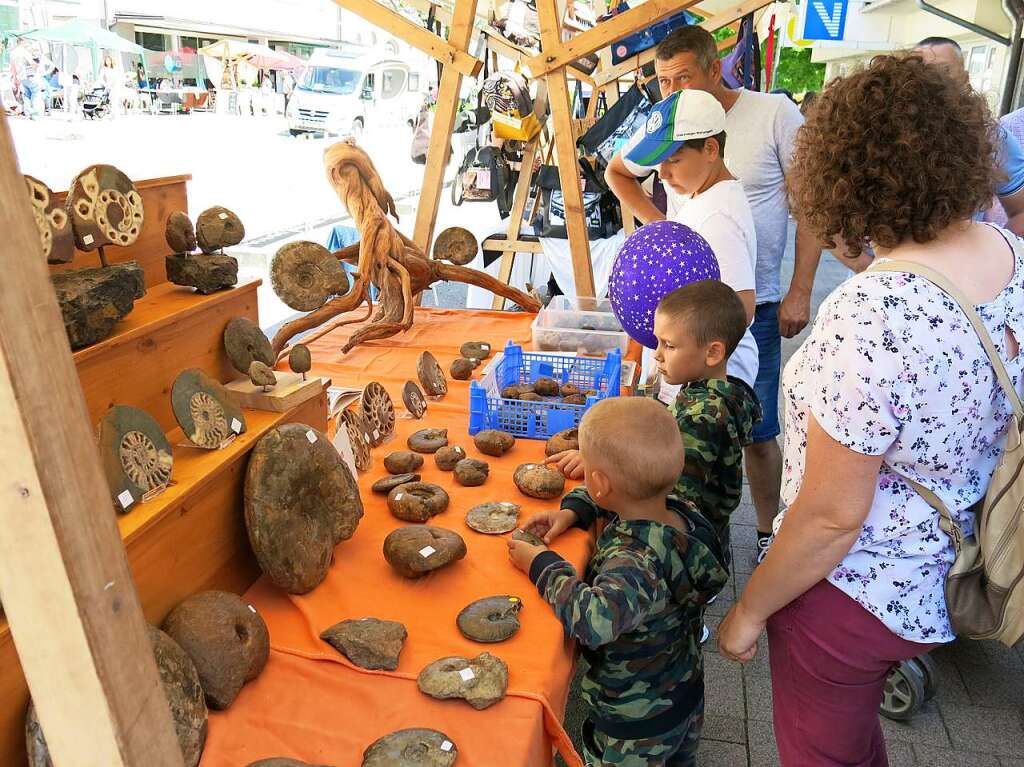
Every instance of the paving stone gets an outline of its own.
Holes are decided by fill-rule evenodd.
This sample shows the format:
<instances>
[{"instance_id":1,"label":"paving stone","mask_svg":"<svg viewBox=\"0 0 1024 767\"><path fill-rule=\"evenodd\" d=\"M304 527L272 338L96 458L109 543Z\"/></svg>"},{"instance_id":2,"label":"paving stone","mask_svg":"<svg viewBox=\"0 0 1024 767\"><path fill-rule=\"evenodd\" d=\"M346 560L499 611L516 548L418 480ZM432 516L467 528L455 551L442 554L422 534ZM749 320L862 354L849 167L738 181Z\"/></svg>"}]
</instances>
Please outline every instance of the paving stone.
<instances>
[{"instance_id":1,"label":"paving stone","mask_svg":"<svg viewBox=\"0 0 1024 767\"><path fill-rule=\"evenodd\" d=\"M965 687L971 703L978 706L1019 710L1024 696L1024 670L1005 664L1006 659L1015 653L998 653L996 659L986 658L984 662L976 662L974 658L970 660L960 659L955 660L954 664Z\"/></svg>"},{"instance_id":2,"label":"paving stone","mask_svg":"<svg viewBox=\"0 0 1024 767\"><path fill-rule=\"evenodd\" d=\"M748 720L771 722L773 714L771 682L770 675L748 674L744 668L744 683L746 699L746 713Z\"/></svg>"},{"instance_id":3,"label":"paving stone","mask_svg":"<svg viewBox=\"0 0 1024 767\"><path fill-rule=\"evenodd\" d=\"M733 716L741 718L745 716L744 694L741 670L738 665L715 653L705 653L705 714Z\"/></svg>"},{"instance_id":4,"label":"paving stone","mask_svg":"<svg viewBox=\"0 0 1024 767\"><path fill-rule=\"evenodd\" d=\"M1020 758L1024 757L1024 730L1021 723L1021 712L975 706L950 706L942 708L942 714L952 738L952 748L960 751Z\"/></svg>"},{"instance_id":5,"label":"paving stone","mask_svg":"<svg viewBox=\"0 0 1024 767\"><path fill-rule=\"evenodd\" d=\"M950 741L941 715L937 706L933 700L922 706L908 722L897 722L881 717L882 729L888 744L897 742L932 745L942 747L951 747Z\"/></svg>"},{"instance_id":6,"label":"paving stone","mask_svg":"<svg viewBox=\"0 0 1024 767\"><path fill-rule=\"evenodd\" d=\"M748 721L747 725L750 763L751 767L779 767L780 764L773 729L771 723L756 721Z\"/></svg>"},{"instance_id":7,"label":"paving stone","mask_svg":"<svg viewBox=\"0 0 1024 767\"><path fill-rule=\"evenodd\" d=\"M724 617L736 601L733 595L723 590L715 601L711 604L707 606L705 613L708 616Z\"/></svg>"},{"instance_id":8,"label":"paving stone","mask_svg":"<svg viewBox=\"0 0 1024 767\"><path fill-rule=\"evenodd\" d=\"M951 654L945 652L945 648L939 648L928 654L936 667L937 675L935 682L936 693L935 700L942 707L949 705L972 705L972 700L965 685L961 674Z\"/></svg>"},{"instance_id":9,"label":"paving stone","mask_svg":"<svg viewBox=\"0 0 1024 767\"><path fill-rule=\"evenodd\" d=\"M914 767L918 764L912 746L907 743L887 743L886 747L889 763L889 767Z\"/></svg>"},{"instance_id":10,"label":"paving stone","mask_svg":"<svg viewBox=\"0 0 1024 767\"><path fill-rule=\"evenodd\" d=\"M999 763L1001 767L1024 767L1024 759L1008 758L1004 757L999 759Z\"/></svg>"},{"instance_id":11,"label":"paving stone","mask_svg":"<svg viewBox=\"0 0 1024 767\"><path fill-rule=\"evenodd\" d=\"M718 715L714 714L705 714L704 725L702 736L702 740L721 741L746 745L747 741L746 732L746 722L742 717Z\"/></svg>"},{"instance_id":12,"label":"paving stone","mask_svg":"<svg viewBox=\"0 0 1024 767\"><path fill-rule=\"evenodd\" d=\"M1000 767L999 760L993 756L958 751L919 744L915 744L913 747L917 760L918 767ZM1019 764L1024 765L1024 760Z\"/></svg>"},{"instance_id":13,"label":"paving stone","mask_svg":"<svg viewBox=\"0 0 1024 767\"><path fill-rule=\"evenodd\" d=\"M705 740L700 743L698 754L698 764L702 767L748 767L747 749L745 745Z\"/></svg>"},{"instance_id":14,"label":"paving stone","mask_svg":"<svg viewBox=\"0 0 1024 767\"><path fill-rule=\"evenodd\" d=\"M751 574L756 564L756 547L739 546L733 545L733 553L732 568L734 573L739 574Z\"/></svg>"}]
</instances>

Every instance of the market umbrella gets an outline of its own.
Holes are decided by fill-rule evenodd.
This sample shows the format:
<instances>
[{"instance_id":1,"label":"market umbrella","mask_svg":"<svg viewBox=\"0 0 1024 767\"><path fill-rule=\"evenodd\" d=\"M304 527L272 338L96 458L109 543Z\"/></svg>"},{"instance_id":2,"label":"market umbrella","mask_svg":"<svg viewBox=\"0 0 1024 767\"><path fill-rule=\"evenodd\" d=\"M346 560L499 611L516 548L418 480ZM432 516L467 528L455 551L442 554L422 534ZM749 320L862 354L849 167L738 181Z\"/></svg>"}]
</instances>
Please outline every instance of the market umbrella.
<instances>
[{"instance_id":1,"label":"market umbrella","mask_svg":"<svg viewBox=\"0 0 1024 767\"><path fill-rule=\"evenodd\" d=\"M259 69L296 69L304 66L304 62L291 54L273 49L265 45L230 39L225 39L199 49L199 53L224 61L239 60Z\"/></svg>"}]
</instances>

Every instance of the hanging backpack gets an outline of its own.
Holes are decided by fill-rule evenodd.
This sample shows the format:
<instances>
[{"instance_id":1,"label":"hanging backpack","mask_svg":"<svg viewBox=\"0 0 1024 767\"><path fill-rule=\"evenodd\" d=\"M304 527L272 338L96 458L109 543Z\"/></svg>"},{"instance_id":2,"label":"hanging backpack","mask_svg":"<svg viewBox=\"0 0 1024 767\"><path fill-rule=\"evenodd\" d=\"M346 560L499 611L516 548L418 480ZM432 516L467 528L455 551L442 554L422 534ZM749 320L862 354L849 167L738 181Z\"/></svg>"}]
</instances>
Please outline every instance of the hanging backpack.
<instances>
[{"instance_id":1,"label":"hanging backpack","mask_svg":"<svg viewBox=\"0 0 1024 767\"><path fill-rule=\"evenodd\" d=\"M974 535L966 537L947 507L935 493L896 471L940 516L940 526L952 540L956 558L946 577L945 594L950 622L955 634L973 639L994 639L1012 647L1024 634L1024 502L1024 408L1007 371L980 317L972 304L942 274L915 262L889 261L870 266L869 271L911 273L930 281L958 304L971 323L983 346L999 383L1014 412L1007 426L1006 443L984 498L973 507L975 518Z\"/></svg>"},{"instance_id":2,"label":"hanging backpack","mask_svg":"<svg viewBox=\"0 0 1024 767\"><path fill-rule=\"evenodd\" d=\"M761 68L760 47L752 13L742 18L737 37L737 42L732 51L722 59L722 80L730 89L743 88L760 91L761 79Z\"/></svg>"},{"instance_id":3,"label":"hanging backpack","mask_svg":"<svg viewBox=\"0 0 1024 767\"><path fill-rule=\"evenodd\" d=\"M541 126L536 114L526 78L517 71L499 71L485 80L482 86L482 103L489 110L495 136L500 139L524 141L529 141L540 132Z\"/></svg>"},{"instance_id":4,"label":"hanging backpack","mask_svg":"<svg viewBox=\"0 0 1024 767\"><path fill-rule=\"evenodd\" d=\"M425 165L430 143L430 114L429 110L423 109L418 114L414 123L412 140L410 152L410 157L415 164Z\"/></svg>"},{"instance_id":5,"label":"hanging backpack","mask_svg":"<svg viewBox=\"0 0 1024 767\"><path fill-rule=\"evenodd\" d=\"M586 155L596 156L600 170L605 169L615 154L634 134L644 126L654 104L657 100L652 95L647 86L635 84L603 114L577 141L577 146L583 150Z\"/></svg>"},{"instance_id":6,"label":"hanging backpack","mask_svg":"<svg viewBox=\"0 0 1024 767\"><path fill-rule=\"evenodd\" d=\"M686 11L681 11L611 44L612 63L617 64L637 54L656 46L674 29L685 25L696 23L696 18ZM609 13L598 20L603 21L628 10L630 6L627 2L621 2Z\"/></svg>"},{"instance_id":7,"label":"hanging backpack","mask_svg":"<svg viewBox=\"0 0 1024 767\"><path fill-rule=\"evenodd\" d=\"M512 196L512 175L508 164L499 148L490 146L470 150L463 162L459 172L460 176L462 200L472 202L497 202L501 216L506 217L511 208Z\"/></svg>"},{"instance_id":8,"label":"hanging backpack","mask_svg":"<svg viewBox=\"0 0 1024 767\"><path fill-rule=\"evenodd\" d=\"M622 226L621 212L614 194L610 192L586 161L580 161L580 173L584 186L582 194L584 213L589 239L602 239L613 236ZM534 229L539 236L544 237L564 239L568 238L565 216L564 203L558 167L553 165L543 165L537 175L537 184L542 196L540 225Z\"/></svg>"}]
</instances>

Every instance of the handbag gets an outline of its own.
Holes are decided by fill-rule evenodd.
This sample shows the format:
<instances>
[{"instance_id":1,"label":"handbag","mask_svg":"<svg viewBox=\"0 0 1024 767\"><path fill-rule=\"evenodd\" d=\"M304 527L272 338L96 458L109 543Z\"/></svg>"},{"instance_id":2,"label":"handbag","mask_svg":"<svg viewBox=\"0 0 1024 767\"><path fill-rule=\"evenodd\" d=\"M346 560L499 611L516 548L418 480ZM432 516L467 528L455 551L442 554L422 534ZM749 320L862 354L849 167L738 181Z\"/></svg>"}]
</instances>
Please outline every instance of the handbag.
<instances>
[{"instance_id":1,"label":"handbag","mask_svg":"<svg viewBox=\"0 0 1024 767\"><path fill-rule=\"evenodd\" d=\"M731 52L722 59L722 80L730 88L745 88L760 91L761 77L761 68L760 47L756 30L753 21L752 12L743 18L740 25L736 44Z\"/></svg>"},{"instance_id":2,"label":"handbag","mask_svg":"<svg viewBox=\"0 0 1024 767\"><path fill-rule=\"evenodd\" d=\"M507 140L528 141L535 137L541 130L540 122L534 110L534 104L529 92L529 86L525 77L517 71L500 71L484 80L481 91L482 104L489 110L495 137Z\"/></svg>"},{"instance_id":3,"label":"handbag","mask_svg":"<svg viewBox=\"0 0 1024 767\"><path fill-rule=\"evenodd\" d=\"M654 47L664 39L675 28L695 23L697 19L687 11L681 11L611 44L612 63L617 64L637 54ZM598 21L602 21L629 10L628 2L621 2L607 14Z\"/></svg>"},{"instance_id":4,"label":"handbag","mask_svg":"<svg viewBox=\"0 0 1024 767\"><path fill-rule=\"evenodd\" d=\"M606 167L619 149L639 130L643 127L656 100L648 87L640 84L635 84L600 117L577 141L577 145L587 155L596 155L598 167L602 169Z\"/></svg>"},{"instance_id":5,"label":"handbag","mask_svg":"<svg viewBox=\"0 0 1024 767\"><path fill-rule=\"evenodd\" d=\"M621 227L621 211L616 198L607 188L587 162L580 161L580 171L584 186L582 193L584 213L589 239L602 239L613 236ZM542 207L540 226L535 228L539 236L562 239L568 238L565 216L564 199L561 189L558 166L544 165L537 174L537 184L542 196Z\"/></svg>"},{"instance_id":6,"label":"handbag","mask_svg":"<svg viewBox=\"0 0 1024 767\"><path fill-rule=\"evenodd\" d=\"M506 217L511 208L512 200L512 175L508 164L499 148L490 146L469 150L460 169L463 200L470 202L497 202L502 218Z\"/></svg>"},{"instance_id":7,"label":"handbag","mask_svg":"<svg viewBox=\"0 0 1024 767\"><path fill-rule=\"evenodd\" d=\"M410 154L412 161L416 164L425 165L430 143L430 115L429 111L424 109L418 113L414 126Z\"/></svg>"}]
</instances>

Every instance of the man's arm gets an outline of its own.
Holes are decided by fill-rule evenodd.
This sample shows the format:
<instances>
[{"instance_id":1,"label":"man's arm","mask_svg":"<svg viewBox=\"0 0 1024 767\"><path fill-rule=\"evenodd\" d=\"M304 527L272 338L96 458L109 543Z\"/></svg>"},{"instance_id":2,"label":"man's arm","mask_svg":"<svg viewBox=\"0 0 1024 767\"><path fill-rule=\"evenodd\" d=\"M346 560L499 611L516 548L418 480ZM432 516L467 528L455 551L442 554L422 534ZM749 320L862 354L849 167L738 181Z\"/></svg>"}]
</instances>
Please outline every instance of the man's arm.
<instances>
[{"instance_id":1,"label":"man's arm","mask_svg":"<svg viewBox=\"0 0 1024 767\"><path fill-rule=\"evenodd\" d=\"M789 289L779 307L779 330L783 337L790 338L801 332L810 320L810 301L815 276L822 253L822 248L817 238L806 227L798 222L795 235L795 257L794 270Z\"/></svg>"},{"instance_id":2,"label":"man's arm","mask_svg":"<svg viewBox=\"0 0 1024 767\"><path fill-rule=\"evenodd\" d=\"M605 180L612 192L623 205L627 206L640 221L645 224L666 219L665 215L656 207L650 197L644 192L638 179L628 170L621 157L621 153L617 153L612 159L605 173Z\"/></svg>"},{"instance_id":3,"label":"man's arm","mask_svg":"<svg viewBox=\"0 0 1024 767\"><path fill-rule=\"evenodd\" d=\"M1024 237L1024 188L1014 194L999 198L1007 218L1006 228L1019 237Z\"/></svg>"},{"instance_id":4,"label":"man's arm","mask_svg":"<svg viewBox=\"0 0 1024 767\"><path fill-rule=\"evenodd\" d=\"M1007 217L1007 228L1018 236L1024 236L1024 148L1016 138L1002 126L999 133L1002 140L999 155L999 161L1006 178L997 190L998 197Z\"/></svg>"}]
</instances>

